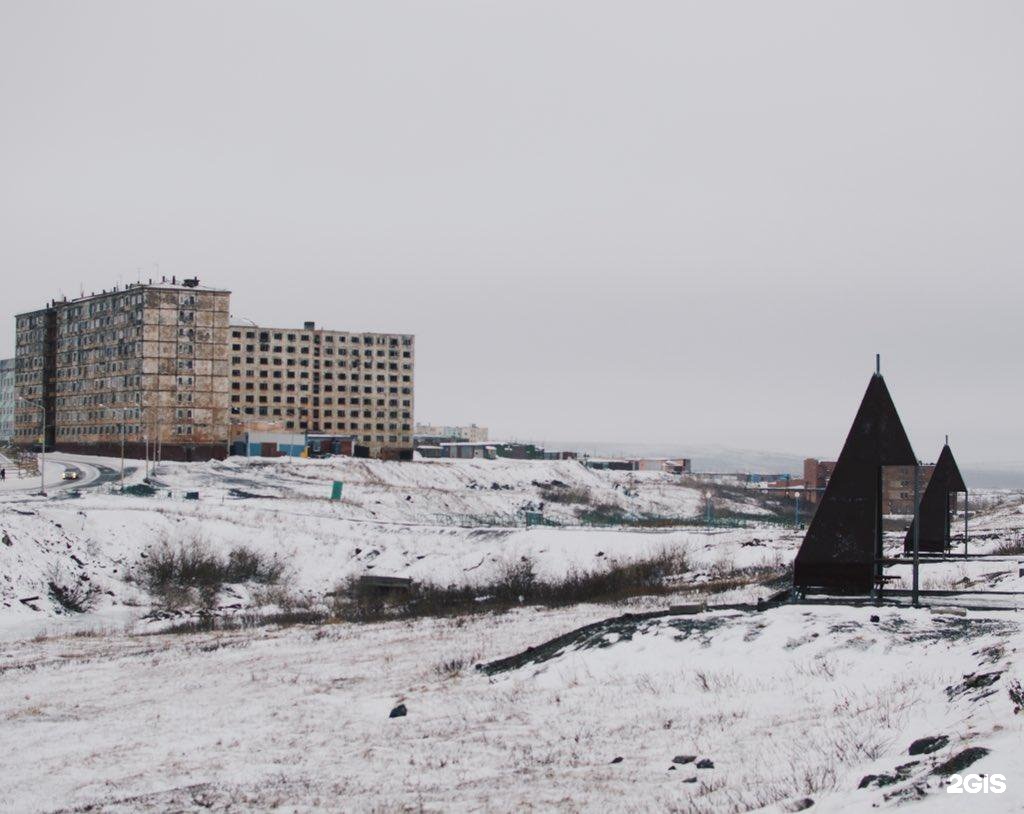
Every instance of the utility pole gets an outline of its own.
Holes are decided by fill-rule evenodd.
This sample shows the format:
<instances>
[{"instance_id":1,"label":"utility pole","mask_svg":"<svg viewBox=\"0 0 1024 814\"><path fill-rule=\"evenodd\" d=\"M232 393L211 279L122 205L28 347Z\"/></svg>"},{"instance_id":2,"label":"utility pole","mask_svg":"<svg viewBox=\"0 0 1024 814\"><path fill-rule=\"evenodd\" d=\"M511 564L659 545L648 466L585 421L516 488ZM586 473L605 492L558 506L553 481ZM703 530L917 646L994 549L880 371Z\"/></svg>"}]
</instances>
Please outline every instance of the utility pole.
<instances>
[{"instance_id":1,"label":"utility pole","mask_svg":"<svg viewBox=\"0 0 1024 814\"><path fill-rule=\"evenodd\" d=\"M914 516L913 527L914 531L913 538L913 570L912 603L914 607L919 607L919 552L920 530L920 486L919 482L920 462L915 460L914 469Z\"/></svg>"},{"instance_id":2,"label":"utility pole","mask_svg":"<svg viewBox=\"0 0 1024 814\"><path fill-rule=\"evenodd\" d=\"M969 493L965 491L964 506L964 554L965 560L968 555L968 521L969 499Z\"/></svg>"},{"instance_id":3,"label":"utility pole","mask_svg":"<svg viewBox=\"0 0 1024 814\"><path fill-rule=\"evenodd\" d=\"M116 408L112 408L105 404L99 404L100 407L107 410L115 409L120 411L120 480L119 491L123 493L124 491L125 450L126 418L126 408L122 407Z\"/></svg>"},{"instance_id":4,"label":"utility pole","mask_svg":"<svg viewBox=\"0 0 1024 814\"><path fill-rule=\"evenodd\" d=\"M125 408L121 408L121 422L120 455L121 459L120 466L120 492L124 492L125 449L126 423Z\"/></svg>"},{"instance_id":5,"label":"utility pole","mask_svg":"<svg viewBox=\"0 0 1024 814\"><path fill-rule=\"evenodd\" d=\"M41 489L40 494L46 497L45 484L45 458L46 436L46 410L42 403L38 403L24 397L18 396L19 399L39 409L42 417L42 435L41 452L40 473Z\"/></svg>"}]
</instances>

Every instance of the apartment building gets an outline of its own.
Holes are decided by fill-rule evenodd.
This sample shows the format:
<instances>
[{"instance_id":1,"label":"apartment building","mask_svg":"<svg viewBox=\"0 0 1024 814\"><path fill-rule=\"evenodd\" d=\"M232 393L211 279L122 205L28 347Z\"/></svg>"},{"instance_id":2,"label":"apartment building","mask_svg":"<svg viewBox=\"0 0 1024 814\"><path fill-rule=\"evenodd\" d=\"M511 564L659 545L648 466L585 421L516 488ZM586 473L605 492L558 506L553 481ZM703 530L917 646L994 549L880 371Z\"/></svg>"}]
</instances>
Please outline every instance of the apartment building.
<instances>
[{"instance_id":1,"label":"apartment building","mask_svg":"<svg viewBox=\"0 0 1024 814\"><path fill-rule=\"evenodd\" d=\"M911 466L890 466L883 468L883 514L902 515L913 515L915 510L914 505L914 474L915 468ZM935 469L935 464L924 464L919 467L919 496L923 496L926 487Z\"/></svg>"},{"instance_id":2,"label":"apartment building","mask_svg":"<svg viewBox=\"0 0 1024 814\"><path fill-rule=\"evenodd\" d=\"M882 468L882 514L887 515L912 515L914 511L914 466L887 466ZM836 461L820 461L809 457L804 463L804 482L808 503L817 503L831 476L835 466ZM934 470L934 464L921 464L920 470L919 494L922 496Z\"/></svg>"},{"instance_id":3,"label":"apartment building","mask_svg":"<svg viewBox=\"0 0 1024 814\"><path fill-rule=\"evenodd\" d=\"M307 321L301 329L232 325L230 331L230 401L233 423L240 428L251 420L274 422L281 430L354 437L357 454L404 460L411 459L414 409L414 336L402 334L367 333L327 330Z\"/></svg>"},{"instance_id":4,"label":"apartment building","mask_svg":"<svg viewBox=\"0 0 1024 814\"><path fill-rule=\"evenodd\" d=\"M159 446L162 459L199 460L225 456L230 408L228 388L229 292L200 286L198 279L172 280L135 284L69 300L52 301L46 308L16 316L15 386L20 397L15 406L15 442L28 447L42 440L45 412L46 442L62 451L118 455L123 437L127 455L141 458L147 445Z\"/></svg>"},{"instance_id":5,"label":"apartment building","mask_svg":"<svg viewBox=\"0 0 1024 814\"><path fill-rule=\"evenodd\" d=\"M14 431L15 379L15 358L0 359L0 444L8 443L13 439Z\"/></svg>"}]
</instances>

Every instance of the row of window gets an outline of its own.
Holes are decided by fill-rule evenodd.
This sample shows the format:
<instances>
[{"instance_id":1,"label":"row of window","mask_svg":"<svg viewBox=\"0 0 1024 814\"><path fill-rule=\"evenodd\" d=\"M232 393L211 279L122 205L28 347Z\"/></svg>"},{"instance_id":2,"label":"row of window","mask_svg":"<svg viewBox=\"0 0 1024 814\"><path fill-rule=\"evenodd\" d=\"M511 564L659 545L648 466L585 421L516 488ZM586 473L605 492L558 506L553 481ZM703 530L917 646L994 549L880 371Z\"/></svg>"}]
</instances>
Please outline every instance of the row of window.
<instances>
[{"instance_id":1,"label":"row of window","mask_svg":"<svg viewBox=\"0 0 1024 814\"><path fill-rule=\"evenodd\" d=\"M120 437L122 430L121 425L105 425L103 426L80 426L60 427L55 431L58 437L115 436ZM126 425L124 429L125 438L141 438L146 430L140 425ZM180 436L193 436L193 426L186 424L173 426L173 435ZM29 430L19 430L18 435L32 435L35 431Z\"/></svg>"},{"instance_id":2,"label":"row of window","mask_svg":"<svg viewBox=\"0 0 1024 814\"><path fill-rule=\"evenodd\" d=\"M340 344L348 342L354 344L399 346L399 343L407 347L412 345L412 336L369 335L326 333L293 333L236 329L232 331L232 338L237 338L256 339L263 343L269 342L271 337L275 340L280 340L320 343L322 338L325 343L331 344L336 342Z\"/></svg>"},{"instance_id":3,"label":"row of window","mask_svg":"<svg viewBox=\"0 0 1024 814\"><path fill-rule=\"evenodd\" d=\"M264 353L295 355L305 358L311 356L317 360L322 354L319 348L313 348L312 354L309 347L302 347L271 345L259 345L259 352ZM351 357L369 356L412 359L411 351L400 351L394 348L376 350L375 354L370 348L361 353L360 348L352 348ZM334 349L329 347L324 349L323 356L327 357L336 355ZM247 344L243 349L248 353L256 353L256 345ZM243 346L239 343L233 343L232 351L241 353ZM346 356L350 355L346 348L339 348L336 356ZM261 364L268 364L267 358L261 358ZM274 364L280 364L280 360L275 360Z\"/></svg>"}]
</instances>

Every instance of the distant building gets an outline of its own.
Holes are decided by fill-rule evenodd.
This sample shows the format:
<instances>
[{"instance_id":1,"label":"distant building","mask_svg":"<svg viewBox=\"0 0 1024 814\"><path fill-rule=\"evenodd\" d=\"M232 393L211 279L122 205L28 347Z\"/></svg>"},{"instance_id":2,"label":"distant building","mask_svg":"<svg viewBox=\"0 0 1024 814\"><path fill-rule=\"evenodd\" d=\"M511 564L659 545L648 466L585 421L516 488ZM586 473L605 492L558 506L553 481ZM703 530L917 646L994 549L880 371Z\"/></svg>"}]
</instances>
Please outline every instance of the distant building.
<instances>
[{"instance_id":1,"label":"distant building","mask_svg":"<svg viewBox=\"0 0 1024 814\"><path fill-rule=\"evenodd\" d=\"M15 359L0 359L0 443L8 443L14 438L14 410L16 397L15 392Z\"/></svg>"},{"instance_id":2,"label":"distant building","mask_svg":"<svg viewBox=\"0 0 1024 814\"><path fill-rule=\"evenodd\" d=\"M160 446L163 459L196 460L225 456L228 433L227 348L229 291L200 287L198 279L131 285L69 300L52 301L46 308L16 315L15 387L20 398L14 407L15 443L29 447L42 441L44 412L47 444L63 451L110 455L118 454L123 436L127 455L142 458L146 441Z\"/></svg>"},{"instance_id":3,"label":"distant building","mask_svg":"<svg viewBox=\"0 0 1024 814\"><path fill-rule=\"evenodd\" d=\"M414 434L418 436L422 436L431 438L472 442L484 442L489 440L488 428L480 427L475 424L471 424L467 426L447 425L416 424Z\"/></svg>"},{"instance_id":4,"label":"distant building","mask_svg":"<svg viewBox=\"0 0 1024 814\"><path fill-rule=\"evenodd\" d=\"M591 457L584 462L589 468L619 471L633 471L662 472L679 475L691 473L691 459L635 458L603 458Z\"/></svg>"},{"instance_id":5,"label":"distant building","mask_svg":"<svg viewBox=\"0 0 1024 814\"><path fill-rule=\"evenodd\" d=\"M882 515L912 515L914 511L914 466L887 466L882 468ZM804 487L808 502L817 503L833 472L836 462L809 458L804 461ZM922 495L934 469L934 464L921 464L919 494Z\"/></svg>"},{"instance_id":6,"label":"distant building","mask_svg":"<svg viewBox=\"0 0 1024 814\"><path fill-rule=\"evenodd\" d=\"M804 484L808 503L816 504L820 498L835 466L835 461L821 461L813 458L809 458L804 460Z\"/></svg>"},{"instance_id":7,"label":"distant building","mask_svg":"<svg viewBox=\"0 0 1024 814\"><path fill-rule=\"evenodd\" d=\"M672 459L664 462L664 471L669 473L678 475L689 474L692 472L692 463L691 459L684 458L680 459Z\"/></svg>"},{"instance_id":8,"label":"distant building","mask_svg":"<svg viewBox=\"0 0 1024 814\"><path fill-rule=\"evenodd\" d=\"M403 334L358 333L317 328L313 322L306 322L301 329L232 325L230 331L230 401L232 413L244 421L249 417L279 420L285 431L300 431L315 434L355 436L356 454L399 459L411 459L414 409L414 336Z\"/></svg>"},{"instance_id":9,"label":"distant building","mask_svg":"<svg viewBox=\"0 0 1024 814\"><path fill-rule=\"evenodd\" d=\"M356 447L356 441L355 436L347 436L324 434L306 434L306 440L307 456L317 458L333 455L350 456L355 455Z\"/></svg>"},{"instance_id":10,"label":"distant building","mask_svg":"<svg viewBox=\"0 0 1024 814\"><path fill-rule=\"evenodd\" d=\"M913 515L915 510L914 503L914 474L915 468L911 466L888 466L883 468L883 514L900 515ZM935 464L925 464L920 467L919 498L922 496L935 468Z\"/></svg>"}]
</instances>

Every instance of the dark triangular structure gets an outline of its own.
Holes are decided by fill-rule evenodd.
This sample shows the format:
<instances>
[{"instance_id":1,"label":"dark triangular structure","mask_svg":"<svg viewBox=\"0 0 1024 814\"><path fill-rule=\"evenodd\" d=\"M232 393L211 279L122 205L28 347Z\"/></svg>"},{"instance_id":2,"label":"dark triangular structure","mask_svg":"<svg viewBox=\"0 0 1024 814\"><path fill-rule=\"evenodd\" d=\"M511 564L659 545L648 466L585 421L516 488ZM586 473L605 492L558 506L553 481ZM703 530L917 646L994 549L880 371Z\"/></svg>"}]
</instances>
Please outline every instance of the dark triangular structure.
<instances>
[{"instance_id":1,"label":"dark triangular structure","mask_svg":"<svg viewBox=\"0 0 1024 814\"><path fill-rule=\"evenodd\" d=\"M949 548L950 532L950 495L968 491L948 443L943 448L919 504L920 531L918 551L925 553L943 553ZM906 535L904 549L906 553L912 554L914 549L914 524L912 523Z\"/></svg>"},{"instance_id":2,"label":"dark triangular structure","mask_svg":"<svg viewBox=\"0 0 1024 814\"><path fill-rule=\"evenodd\" d=\"M878 562L882 554L882 467L889 465L914 465L916 459L882 375L876 373L870 381L845 443L796 558L794 568L794 585L798 590L823 589L833 593L870 594L881 566Z\"/></svg>"}]
</instances>

